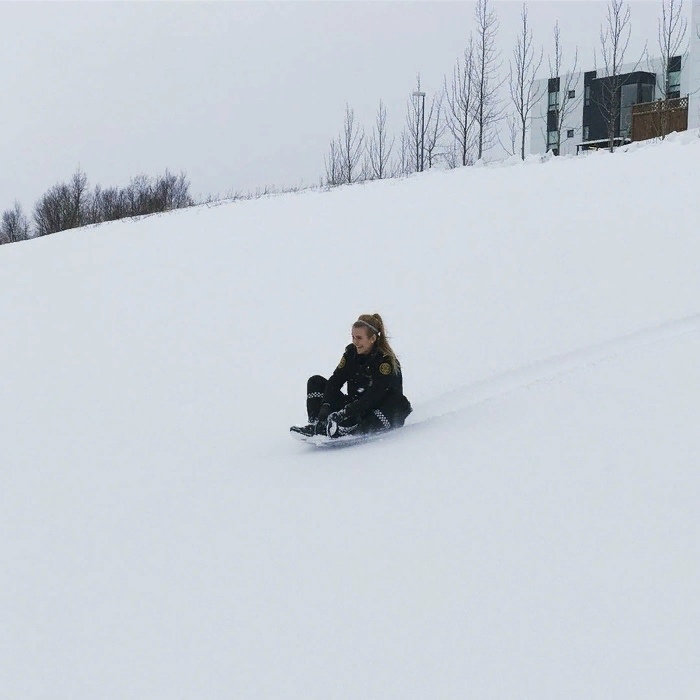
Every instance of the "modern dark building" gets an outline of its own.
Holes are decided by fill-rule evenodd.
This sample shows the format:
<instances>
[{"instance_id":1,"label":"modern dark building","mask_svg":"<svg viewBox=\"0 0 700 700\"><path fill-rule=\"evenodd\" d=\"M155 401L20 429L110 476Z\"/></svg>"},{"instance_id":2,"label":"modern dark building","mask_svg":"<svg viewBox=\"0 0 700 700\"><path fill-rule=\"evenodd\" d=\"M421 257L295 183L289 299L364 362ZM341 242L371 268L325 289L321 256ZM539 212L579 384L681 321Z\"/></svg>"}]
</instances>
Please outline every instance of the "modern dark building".
<instances>
[{"instance_id":1,"label":"modern dark building","mask_svg":"<svg viewBox=\"0 0 700 700\"><path fill-rule=\"evenodd\" d=\"M664 77L661 59L653 59L640 65L626 65L620 75L610 77L594 70L538 80L542 97L533 107L529 130L530 154L554 151L557 155L576 154L585 150L608 147L611 129L615 145L621 145L635 139L652 138L661 129L664 133L700 126L700 0L693 0L693 20L690 25L698 28L691 38L689 53L671 58ZM664 97L661 92L665 83L667 89L664 104L656 102Z\"/></svg>"},{"instance_id":2,"label":"modern dark building","mask_svg":"<svg viewBox=\"0 0 700 700\"><path fill-rule=\"evenodd\" d=\"M582 109L582 124L581 141L577 148L582 149L603 146L609 143L611 130L616 142L621 144L631 140L632 122L632 107L636 104L650 102L654 99L656 84L656 73L638 71L611 77L596 77L596 71L584 72L584 93Z\"/></svg>"}]
</instances>

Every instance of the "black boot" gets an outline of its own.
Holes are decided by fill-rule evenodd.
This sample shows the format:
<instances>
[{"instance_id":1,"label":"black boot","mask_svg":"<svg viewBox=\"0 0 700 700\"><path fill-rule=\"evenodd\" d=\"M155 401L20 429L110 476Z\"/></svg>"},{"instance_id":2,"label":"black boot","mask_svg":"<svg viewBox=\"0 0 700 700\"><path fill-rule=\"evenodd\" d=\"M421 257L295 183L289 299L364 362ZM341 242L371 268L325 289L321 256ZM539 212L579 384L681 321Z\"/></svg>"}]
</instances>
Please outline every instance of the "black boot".
<instances>
[{"instance_id":1,"label":"black boot","mask_svg":"<svg viewBox=\"0 0 700 700\"><path fill-rule=\"evenodd\" d=\"M313 421L308 424L304 426L294 426L290 427L290 432L294 432L302 435L306 437L311 437L316 434L317 426L317 421Z\"/></svg>"},{"instance_id":2,"label":"black boot","mask_svg":"<svg viewBox=\"0 0 700 700\"><path fill-rule=\"evenodd\" d=\"M328 418L326 435L331 438L336 438L352 434L358 429L358 423L355 419L345 416L343 411L336 413L332 413Z\"/></svg>"}]
</instances>

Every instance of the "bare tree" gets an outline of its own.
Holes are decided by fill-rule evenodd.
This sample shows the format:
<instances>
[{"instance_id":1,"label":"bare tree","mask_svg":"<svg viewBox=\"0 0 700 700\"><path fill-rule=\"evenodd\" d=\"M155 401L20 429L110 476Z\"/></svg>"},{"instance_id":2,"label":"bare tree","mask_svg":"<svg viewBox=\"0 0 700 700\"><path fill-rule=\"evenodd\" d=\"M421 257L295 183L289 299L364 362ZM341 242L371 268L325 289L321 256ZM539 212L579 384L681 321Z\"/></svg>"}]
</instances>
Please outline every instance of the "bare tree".
<instances>
[{"instance_id":1,"label":"bare tree","mask_svg":"<svg viewBox=\"0 0 700 700\"><path fill-rule=\"evenodd\" d=\"M601 82L601 98L598 105L606 127L609 151L614 151L615 143L615 133L619 126L621 111L621 90L623 86L622 69L631 34L631 15L629 5L625 6L623 0L609 0L606 19L606 26L601 25L600 34L602 60L607 80ZM633 70L637 68L642 59L641 56Z\"/></svg>"},{"instance_id":2,"label":"bare tree","mask_svg":"<svg viewBox=\"0 0 700 700\"><path fill-rule=\"evenodd\" d=\"M682 55L679 55L686 36L688 21L683 15L683 0L661 0L661 16L658 23L658 44L660 51L660 75L657 84L661 95L660 100L655 105L653 128L663 140L670 130L670 121L671 114L669 100L680 95L680 75L683 59Z\"/></svg>"},{"instance_id":3,"label":"bare tree","mask_svg":"<svg viewBox=\"0 0 700 700\"><path fill-rule=\"evenodd\" d=\"M382 179L388 176L388 167L391 154L394 144L394 137L389 141L386 124L387 116L386 108L381 100L380 101L372 134L367 146L367 177L374 179Z\"/></svg>"},{"instance_id":4,"label":"bare tree","mask_svg":"<svg viewBox=\"0 0 700 700\"><path fill-rule=\"evenodd\" d=\"M425 108L426 95L421 86L420 73L416 80L416 88L408 99L405 134L412 150L410 154L406 153L405 162L412 164L408 172L425 170L426 162L428 168L433 167L437 155L436 150L443 135L446 127L442 112L443 98L442 94L432 96L427 113Z\"/></svg>"},{"instance_id":5,"label":"bare tree","mask_svg":"<svg viewBox=\"0 0 700 700\"><path fill-rule=\"evenodd\" d=\"M662 0L662 14L659 20L658 33L658 42L661 58L661 92L664 100L669 99L669 74L672 60L678 53L684 41L687 30L687 19L683 15L683 0ZM678 66L679 73L682 66Z\"/></svg>"},{"instance_id":6,"label":"bare tree","mask_svg":"<svg viewBox=\"0 0 700 700\"><path fill-rule=\"evenodd\" d=\"M457 143L453 141L446 149L444 153L444 161L447 168L454 169L458 168L462 165L460 157L458 151L458 147Z\"/></svg>"},{"instance_id":7,"label":"bare tree","mask_svg":"<svg viewBox=\"0 0 700 700\"><path fill-rule=\"evenodd\" d=\"M407 102L406 125L406 132L411 141L415 155L412 160L416 172L420 171L424 165L425 136L427 127L425 119L425 93L421 88L421 79L419 73L416 78L416 88L409 97Z\"/></svg>"},{"instance_id":8,"label":"bare tree","mask_svg":"<svg viewBox=\"0 0 700 700\"><path fill-rule=\"evenodd\" d=\"M148 208L148 203L150 199L150 184L149 179L144 173L131 178L129 183L124 192L125 199L127 203L127 208L128 216L132 216L149 213Z\"/></svg>"},{"instance_id":9,"label":"bare tree","mask_svg":"<svg viewBox=\"0 0 700 700\"><path fill-rule=\"evenodd\" d=\"M477 130L477 158L481 159L484 152L493 145L495 137L495 126L502 116L502 109L499 98L499 90L504 81L497 79L501 67L500 52L496 46L496 37L499 26L497 17L488 0L477 0L475 15L477 25L476 40L474 51L474 87L475 93L474 114Z\"/></svg>"},{"instance_id":10,"label":"bare tree","mask_svg":"<svg viewBox=\"0 0 700 700\"><path fill-rule=\"evenodd\" d=\"M125 190L121 190L115 187L103 189L98 184L94 191L91 204L91 221L94 223L116 220L129 216L129 209L126 199Z\"/></svg>"},{"instance_id":11,"label":"bare tree","mask_svg":"<svg viewBox=\"0 0 700 700\"><path fill-rule=\"evenodd\" d=\"M521 13L521 31L517 38L516 45L513 51L513 59L510 63L510 73L509 78L510 94L519 122L521 138L520 145L521 160L525 158L525 145L527 125L533 107L541 97L545 88L537 83L537 75L541 66L543 57L543 49L537 59L533 46L533 35L528 23L527 3L524 3Z\"/></svg>"},{"instance_id":12,"label":"bare tree","mask_svg":"<svg viewBox=\"0 0 700 700\"><path fill-rule=\"evenodd\" d=\"M336 139L332 139L329 147L329 151L325 158L325 185L332 187L337 186L343 183L342 168L340 154L340 147L339 143Z\"/></svg>"},{"instance_id":13,"label":"bare tree","mask_svg":"<svg viewBox=\"0 0 700 700\"><path fill-rule=\"evenodd\" d=\"M523 8L520 14L521 24L521 30L513 51L513 59L510 63L509 83L510 87L510 97L520 124L520 157L525 161L525 136L527 132L527 125L532 109L544 92L544 86L537 83L537 74L542 64L543 49L540 49L540 55L537 59L532 44L532 32L527 20L527 3L523 3Z\"/></svg>"},{"instance_id":14,"label":"bare tree","mask_svg":"<svg viewBox=\"0 0 700 700\"><path fill-rule=\"evenodd\" d=\"M40 236L80 226L132 216L145 215L192 206L194 201L189 192L190 184L184 172L176 175L167 170L164 174L154 179L144 175L132 178L128 186L121 189L113 188L103 189L98 185L92 193L88 188L86 176L79 168L68 183L60 183L49 189L35 205L34 216L36 235Z\"/></svg>"},{"instance_id":15,"label":"bare tree","mask_svg":"<svg viewBox=\"0 0 700 700\"><path fill-rule=\"evenodd\" d=\"M67 224L66 228L76 228L84 225L87 221L87 208L89 200L89 193L87 176L79 167L73 175L69 183L71 202L71 207L70 209L71 217Z\"/></svg>"},{"instance_id":16,"label":"bare tree","mask_svg":"<svg viewBox=\"0 0 700 700\"><path fill-rule=\"evenodd\" d=\"M520 118L518 114L514 112L506 115L505 120L507 131L508 142L504 143L499 132L499 142L506 153L510 156L514 156L520 149L518 142L520 133ZM519 156L524 159L523 155Z\"/></svg>"},{"instance_id":17,"label":"bare tree","mask_svg":"<svg viewBox=\"0 0 700 700\"><path fill-rule=\"evenodd\" d=\"M550 111L556 111L555 119L556 135L554 144L548 143L548 151L550 146L557 155L561 153L562 132L569 117L577 108L582 98L581 94L576 98L576 92L579 80L578 65L578 46L576 46L571 68L562 75L563 57L559 24L556 20L554 27L554 59L549 59L550 77L559 81L559 86L556 104L548 106Z\"/></svg>"},{"instance_id":18,"label":"bare tree","mask_svg":"<svg viewBox=\"0 0 700 700\"><path fill-rule=\"evenodd\" d=\"M177 176L166 169L165 173L155 180L152 190L152 208L157 212L162 212L192 206L194 202L189 193L189 182L184 171Z\"/></svg>"},{"instance_id":19,"label":"bare tree","mask_svg":"<svg viewBox=\"0 0 700 700\"><path fill-rule=\"evenodd\" d=\"M428 164L428 168L432 168L435 162L437 155L436 150L439 145L447 127L442 112L444 93L438 95L434 95L432 98L425 129L425 152Z\"/></svg>"},{"instance_id":20,"label":"bare tree","mask_svg":"<svg viewBox=\"0 0 700 700\"><path fill-rule=\"evenodd\" d=\"M34 216L37 236L41 236L56 232L81 226L86 222L88 200L87 177L79 167L68 183L61 183L50 188L35 205Z\"/></svg>"},{"instance_id":21,"label":"bare tree","mask_svg":"<svg viewBox=\"0 0 700 700\"><path fill-rule=\"evenodd\" d=\"M36 236L43 236L63 230L66 218L66 211L68 206L69 194L67 186L63 184L53 186L39 199L35 206L33 215L35 226Z\"/></svg>"},{"instance_id":22,"label":"bare tree","mask_svg":"<svg viewBox=\"0 0 700 700\"><path fill-rule=\"evenodd\" d=\"M355 120L354 110L347 105L344 122L344 128L339 140L339 151L341 170L341 181L350 184L359 180L357 171L363 152L365 136L364 131Z\"/></svg>"},{"instance_id":23,"label":"bare tree","mask_svg":"<svg viewBox=\"0 0 700 700\"><path fill-rule=\"evenodd\" d=\"M12 209L6 210L3 214L0 223L0 244L10 243L28 239L30 237L29 222L23 211L19 202L15 201Z\"/></svg>"},{"instance_id":24,"label":"bare tree","mask_svg":"<svg viewBox=\"0 0 700 700\"><path fill-rule=\"evenodd\" d=\"M404 129L401 134L397 159L394 166L393 171L393 176L402 176L407 175L416 171L415 159L416 155L414 145L410 134Z\"/></svg>"},{"instance_id":25,"label":"bare tree","mask_svg":"<svg viewBox=\"0 0 700 700\"><path fill-rule=\"evenodd\" d=\"M453 138L454 147L448 151L448 165L455 167L459 165L465 166L473 163L473 151L475 144L475 137L473 131L475 124L475 105L476 97L474 79L475 75L474 60L474 48L473 37L470 36L469 43L461 59L457 61L453 70L452 83L448 86L446 77L444 87L447 104L446 111L446 125Z\"/></svg>"}]
</instances>

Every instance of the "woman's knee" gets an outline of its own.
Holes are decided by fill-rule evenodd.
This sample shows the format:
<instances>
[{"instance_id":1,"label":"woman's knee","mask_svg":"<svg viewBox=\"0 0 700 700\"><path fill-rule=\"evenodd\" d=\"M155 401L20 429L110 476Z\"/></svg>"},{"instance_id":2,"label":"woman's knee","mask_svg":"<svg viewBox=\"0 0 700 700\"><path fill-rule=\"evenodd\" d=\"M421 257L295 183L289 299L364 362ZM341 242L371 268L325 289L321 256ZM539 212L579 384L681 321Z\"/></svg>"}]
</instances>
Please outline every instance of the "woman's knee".
<instances>
[{"instance_id":1,"label":"woman's knee","mask_svg":"<svg viewBox=\"0 0 700 700\"><path fill-rule=\"evenodd\" d=\"M320 392L322 393L325 389L327 381L323 376L319 375L314 375L308 379L307 386L307 393L311 394L313 393Z\"/></svg>"}]
</instances>

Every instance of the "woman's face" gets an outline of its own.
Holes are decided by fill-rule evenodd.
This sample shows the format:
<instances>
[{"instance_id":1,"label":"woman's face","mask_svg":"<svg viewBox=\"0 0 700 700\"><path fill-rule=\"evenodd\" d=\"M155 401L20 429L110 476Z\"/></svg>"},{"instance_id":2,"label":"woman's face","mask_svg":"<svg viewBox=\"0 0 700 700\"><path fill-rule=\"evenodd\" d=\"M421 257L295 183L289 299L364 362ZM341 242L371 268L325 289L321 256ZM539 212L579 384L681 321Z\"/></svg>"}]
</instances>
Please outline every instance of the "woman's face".
<instances>
[{"instance_id":1,"label":"woman's face","mask_svg":"<svg viewBox=\"0 0 700 700\"><path fill-rule=\"evenodd\" d=\"M367 328L363 326L355 328L354 326L351 330L352 340L358 354L368 354L372 349L377 336Z\"/></svg>"}]
</instances>

